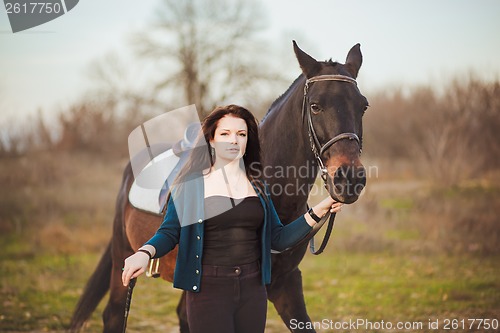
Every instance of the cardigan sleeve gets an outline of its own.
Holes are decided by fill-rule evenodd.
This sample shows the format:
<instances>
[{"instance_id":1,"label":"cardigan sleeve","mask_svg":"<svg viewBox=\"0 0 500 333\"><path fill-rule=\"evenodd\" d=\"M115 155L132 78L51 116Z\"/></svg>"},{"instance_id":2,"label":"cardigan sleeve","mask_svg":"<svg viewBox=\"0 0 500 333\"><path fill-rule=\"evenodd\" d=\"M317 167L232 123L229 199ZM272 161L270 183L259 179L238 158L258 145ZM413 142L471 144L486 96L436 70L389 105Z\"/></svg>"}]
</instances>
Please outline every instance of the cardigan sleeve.
<instances>
[{"instance_id":1,"label":"cardigan sleeve","mask_svg":"<svg viewBox=\"0 0 500 333\"><path fill-rule=\"evenodd\" d=\"M165 216L163 221L159 228L153 237L144 244L152 245L156 250L154 258L158 258L164 256L169 252L178 244L180 236L180 232L181 228L177 213L175 208L174 201L171 195L167 204L167 208Z\"/></svg>"},{"instance_id":2,"label":"cardigan sleeve","mask_svg":"<svg viewBox=\"0 0 500 333\"><path fill-rule=\"evenodd\" d=\"M287 225L283 225L280 220L270 196L267 196L268 200L271 228L271 247L273 250L282 251L294 245L305 237L309 233L312 228L306 221L304 215L302 215Z\"/></svg>"}]
</instances>

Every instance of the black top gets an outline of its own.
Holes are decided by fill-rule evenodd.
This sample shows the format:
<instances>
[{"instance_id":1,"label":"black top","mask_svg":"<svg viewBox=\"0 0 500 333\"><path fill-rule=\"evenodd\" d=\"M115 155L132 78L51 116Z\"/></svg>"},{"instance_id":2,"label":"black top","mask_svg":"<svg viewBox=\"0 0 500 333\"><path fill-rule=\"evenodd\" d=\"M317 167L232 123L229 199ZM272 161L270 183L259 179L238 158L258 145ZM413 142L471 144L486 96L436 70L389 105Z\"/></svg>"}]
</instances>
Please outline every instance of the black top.
<instances>
[{"instance_id":1,"label":"black top","mask_svg":"<svg viewBox=\"0 0 500 333\"><path fill-rule=\"evenodd\" d=\"M240 199L234 199L229 197L216 195L205 198L205 216L204 237L203 264L223 266L235 266L250 263L259 260L261 256L260 237L261 228L263 224L264 216L263 208L259 198L256 196L251 196Z\"/></svg>"}]
</instances>

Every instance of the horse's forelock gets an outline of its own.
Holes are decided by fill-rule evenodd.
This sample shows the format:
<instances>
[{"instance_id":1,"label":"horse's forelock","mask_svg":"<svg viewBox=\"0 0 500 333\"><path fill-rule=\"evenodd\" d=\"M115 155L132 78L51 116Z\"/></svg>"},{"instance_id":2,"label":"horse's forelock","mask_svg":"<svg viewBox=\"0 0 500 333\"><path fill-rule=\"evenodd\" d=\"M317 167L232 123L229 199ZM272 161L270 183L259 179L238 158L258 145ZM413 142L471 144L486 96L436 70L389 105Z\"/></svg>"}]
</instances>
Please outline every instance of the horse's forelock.
<instances>
[{"instance_id":1,"label":"horse's forelock","mask_svg":"<svg viewBox=\"0 0 500 333\"><path fill-rule=\"evenodd\" d=\"M335 67L336 66L340 64L341 63L336 62L338 61L333 61L331 57L330 59L323 62L324 64Z\"/></svg>"}]
</instances>

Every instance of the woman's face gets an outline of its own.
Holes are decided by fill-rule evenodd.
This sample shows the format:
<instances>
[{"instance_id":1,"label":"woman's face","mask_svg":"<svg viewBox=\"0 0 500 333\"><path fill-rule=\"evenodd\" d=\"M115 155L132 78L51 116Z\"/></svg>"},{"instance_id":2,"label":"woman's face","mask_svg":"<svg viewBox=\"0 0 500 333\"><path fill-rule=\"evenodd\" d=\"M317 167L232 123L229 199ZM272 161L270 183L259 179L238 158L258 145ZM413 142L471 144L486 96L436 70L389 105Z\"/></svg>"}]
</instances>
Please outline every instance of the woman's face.
<instances>
[{"instance_id":1,"label":"woman's face","mask_svg":"<svg viewBox=\"0 0 500 333\"><path fill-rule=\"evenodd\" d=\"M219 120L215 132L214 137L210 142L211 146L215 148L215 153L216 159L230 161L241 158L245 154L248 137L248 129L245 120L231 115L227 115Z\"/></svg>"}]
</instances>

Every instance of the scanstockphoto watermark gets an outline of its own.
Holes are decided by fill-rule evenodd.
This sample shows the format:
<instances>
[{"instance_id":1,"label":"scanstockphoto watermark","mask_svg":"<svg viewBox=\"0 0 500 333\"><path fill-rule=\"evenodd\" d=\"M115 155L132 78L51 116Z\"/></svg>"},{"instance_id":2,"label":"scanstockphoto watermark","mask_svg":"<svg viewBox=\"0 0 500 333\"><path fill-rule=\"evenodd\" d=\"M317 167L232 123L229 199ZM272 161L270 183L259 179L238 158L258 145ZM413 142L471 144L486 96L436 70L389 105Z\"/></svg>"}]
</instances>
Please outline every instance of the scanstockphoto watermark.
<instances>
[{"instance_id":1,"label":"scanstockphoto watermark","mask_svg":"<svg viewBox=\"0 0 500 333\"><path fill-rule=\"evenodd\" d=\"M294 330L310 330L314 329L319 330L336 331L345 330L354 331L352 330L367 331L379 330L388 331L427 331L442 330L449 331L477 331L475 330L496 331L499 327L499 320L495 318L437 318L420 321L390 321L382 320L374 321L362 318L352 319L339 321L335 321L330 319L324 319L320 321L310 321L304 322L293 319L290 320L290 328Z\"/></svg>"},{"instance_id":2,"label":"scanstockphoto watermark","mask_svg":"<svg viewBox=\"0 0 500 333\"><path fill-rule=\"evenodd\" d=\"M360 330L364 331L369 330L423 330L425 326L423 322L417 321L407 321L409 322L400 321L395 323L388 321L381 320L379 321L372 321L365 319L351 319L343 321L336 321L329 319L324 319L320 321L310 322L303 322L293 319L290 322L290 328L294 330L298 329L301 330L305 330L318 329L331 331L332 330Z\"/></svg>"},{"instance_id":3,"label":"scanstockphoto watermark","mask_svg":"<svg viewBox=\"0 0 500 333\"><path fill-rule=\"evenodd\" d=\"M19 32L25 30L38 26L53 20L65 14L74 8L78 4L79 0L45 0L41 1L25 0L4 0L5 10L6 10L11 27L13 33Z\"/></svg>"}]
</instances>

